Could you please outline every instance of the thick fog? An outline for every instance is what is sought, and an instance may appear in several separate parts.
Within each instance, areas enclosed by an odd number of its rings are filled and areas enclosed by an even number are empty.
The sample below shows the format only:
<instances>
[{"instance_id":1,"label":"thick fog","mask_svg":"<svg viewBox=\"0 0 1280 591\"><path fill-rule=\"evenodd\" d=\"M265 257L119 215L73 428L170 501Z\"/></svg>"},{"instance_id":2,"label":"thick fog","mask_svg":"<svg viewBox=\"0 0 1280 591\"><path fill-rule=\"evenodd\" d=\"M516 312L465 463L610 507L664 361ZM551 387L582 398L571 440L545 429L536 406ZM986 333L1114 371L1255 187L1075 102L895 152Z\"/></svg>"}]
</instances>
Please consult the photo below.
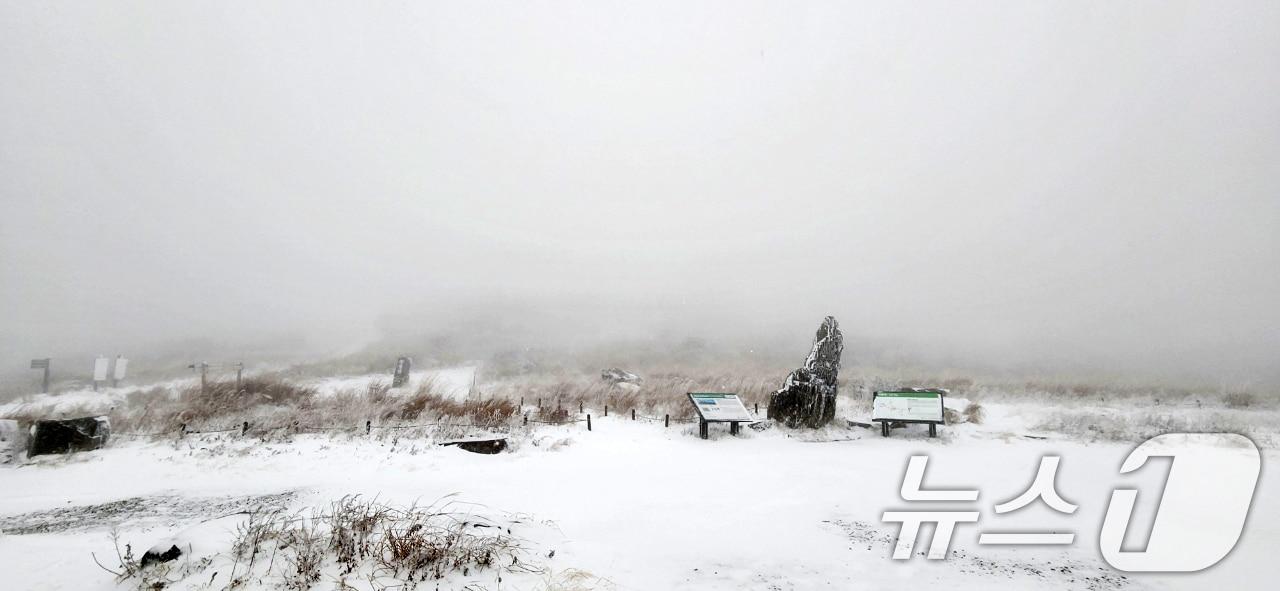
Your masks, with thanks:
<instances>
[{"instance_id":1,"label":"thick fog","mask_svg":"<svg viewBox=\"0 0 1280 591\"><path fill-rule=\"evenodd\" d=\"M319 354L356 350L394 333L429 335L478 324L512 327L510 347L693 337L745 347L775 342L806 344L824 314L839 317L848 342L886 343L949 363L1084 368L1231 381L1276 380L1280 328L1280 5L1275 2L826 2L460 3L6 2L0 9L0 359L6 371L24 372L29 358L74 353L131 354L190 340L304 348Z\"/></svg>"}]
</instances>

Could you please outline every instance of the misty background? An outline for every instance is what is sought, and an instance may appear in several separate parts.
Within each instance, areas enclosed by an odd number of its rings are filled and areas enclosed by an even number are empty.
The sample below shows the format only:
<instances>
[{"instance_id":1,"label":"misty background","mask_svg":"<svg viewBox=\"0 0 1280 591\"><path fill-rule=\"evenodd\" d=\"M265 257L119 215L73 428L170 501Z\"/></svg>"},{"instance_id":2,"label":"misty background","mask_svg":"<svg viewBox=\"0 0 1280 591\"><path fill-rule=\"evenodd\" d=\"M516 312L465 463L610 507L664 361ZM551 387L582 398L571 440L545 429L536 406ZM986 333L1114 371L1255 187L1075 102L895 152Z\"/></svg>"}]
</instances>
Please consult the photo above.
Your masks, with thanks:
<instances>
[{"instance_id":1,"label":"misty background","mask_svg":"<svg viewBox=\"0 0 1280 591\"><path fill-rule=\"evenodd\" d=\"M466 343L465 356L515 349L705 342L729 351L780 351L800 361L823 315L839 318L850 350L863 360L1247 383L1280 381L1280 4L1273 2L776 2L212 3L54 1L0 5L0 373L34 384L33 357L68 358L86 376L96 353L176 363L215 357L305 359L424 344Z\"/></svg>"}]
</instances>

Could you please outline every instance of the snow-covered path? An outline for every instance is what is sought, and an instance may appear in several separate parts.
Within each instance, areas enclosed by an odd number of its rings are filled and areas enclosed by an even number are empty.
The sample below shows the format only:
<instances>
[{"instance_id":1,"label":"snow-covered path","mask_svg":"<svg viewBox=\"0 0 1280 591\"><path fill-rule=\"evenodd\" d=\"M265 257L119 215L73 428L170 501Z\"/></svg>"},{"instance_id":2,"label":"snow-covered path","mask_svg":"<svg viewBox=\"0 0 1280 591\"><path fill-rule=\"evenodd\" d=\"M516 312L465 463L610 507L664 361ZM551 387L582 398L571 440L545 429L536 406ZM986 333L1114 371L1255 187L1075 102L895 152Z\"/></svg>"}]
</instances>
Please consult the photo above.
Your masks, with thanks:
<instances>
[{"instance_id":1,"label":"snow-covered path","mask_svg":"<svg viewBox=\"0 0 1280 591\"><path fill-rule=\"evenodd\" d=\"M601 418L592 433L579 426L540 429L514 453L484 456L404 438L398 442L304 436L291 443L261 444L232 439L159 443L132 443L28 466L0 468L0 517L140 497L242 497L296 491L293 504L326 503L345 494L359 493L405 504L458 493L461 500L554 522L564 538L545 542L556 551L551 567L584 569L630 589L742 589L885 588L933 583L964 589L989 589L996 582L1019 588L1196 588L1227 583L1237 589L1258 588L1258 571L1268 569L1270 549L1280 538L1280 501L1263 473L1248 530L1234 553L1216 567L1196 575L1121 577L1101 564L1095 543L1109 491L1122 483L1116 471L1131 446L957 436L947 442L902 433L886 440L860 429L832 433L849 441L807 442L776 431L703 441L681 428ZM984 485L977 505L989 529L1075 528L1079 541L1071 548L997 550L975 546L979 525L959 526L950 560L894 562L888 558L896 526L880 523L881 511L908 506L896 496L908 457L915 452L931 456L926 485L944 488ZM68 532L0 536L0 566L14 589L114 589L111 577L94 566L89 553L114 557L105 522L88 521ZM1042 507L995 518L990 507L1025 490L1043 454L1063 456L1058 490L1081 509L1069 519ZM120 524L121 539L142 548L197 519L139 514ZM1161 475L1144 474L1146 487ZM1046 572L1050 564L1068 571Z\"/></svg>"}]
</instances>

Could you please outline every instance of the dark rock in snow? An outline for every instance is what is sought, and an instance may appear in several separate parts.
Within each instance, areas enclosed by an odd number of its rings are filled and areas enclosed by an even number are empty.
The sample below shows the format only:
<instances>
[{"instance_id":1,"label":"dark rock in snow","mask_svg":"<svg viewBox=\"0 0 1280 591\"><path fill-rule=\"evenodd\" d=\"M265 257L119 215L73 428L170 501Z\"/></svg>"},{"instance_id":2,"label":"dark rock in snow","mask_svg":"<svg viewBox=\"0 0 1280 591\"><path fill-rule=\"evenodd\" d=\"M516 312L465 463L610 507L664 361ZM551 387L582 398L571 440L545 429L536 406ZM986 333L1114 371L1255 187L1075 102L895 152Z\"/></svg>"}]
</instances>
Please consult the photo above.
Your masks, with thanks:
<instances>
[{"instance_id":1,"label":"dark rock in snow","mask_svg":"<svg viewBox=\"0 0 1280 591\"><path fill-rule=\"evenodd\" d=\"M87 451L101 448L107 443L110 433L110 424L107 417L87 417L73 419L39 420L33 425L28 451L29 456Z\"/></svg>"},{"instance_id":2,"label":"dark rock in snow","mask_svg":"<svg viewBox=\"0 0 1280 591\"><path fill-rule=\"evenodd\" d=\"M474 453L490 455L499 453L503 451L507 448L507 440L504 438L495 438L491 439L476 439L460 441L445 442L440 445L449 446L454 445L466 451Z\"/></svg>"},{"instance_id":3,"label":"dark rock in snow","mask_svg":"<svg viewBox=\"0 0 1280 591\"><path fill-rule=\"evenodd\" d=\"M611 368L600 371L602 380L613 385L624 384L640 384L643 380L637 375L618 368Z\"/></svg>"},{"instance_id":4,"label":"dark rock in snow","mask_svg":"<svg viewBox=\"0 0 1280 591\"><path fill-rule=\"evenodd\" d=\"M181 556L182 552L178 546L169 542L165 542L154 547L146 551L140 559L140 567L145 568L152 564L157 564L174 560ZM165 548L166 544L169 548Z\"/></svg>"},{"instance_id":5,"label":"dark rock in snow","mask_svg":"<svg viewBox=\"0 0 1280 591\"><path fill-rule=\"evenodd\" d=\"M843 338L835 318L829 316L824 319L817 332L814 343L803 367L794 370L787 378L782 388L771 395L768 410L768 418L782 423L791 428L803 426L814 428L822 427L834 418L838 385L838 374L843 346Z\"/></svg>"}]
</instances>

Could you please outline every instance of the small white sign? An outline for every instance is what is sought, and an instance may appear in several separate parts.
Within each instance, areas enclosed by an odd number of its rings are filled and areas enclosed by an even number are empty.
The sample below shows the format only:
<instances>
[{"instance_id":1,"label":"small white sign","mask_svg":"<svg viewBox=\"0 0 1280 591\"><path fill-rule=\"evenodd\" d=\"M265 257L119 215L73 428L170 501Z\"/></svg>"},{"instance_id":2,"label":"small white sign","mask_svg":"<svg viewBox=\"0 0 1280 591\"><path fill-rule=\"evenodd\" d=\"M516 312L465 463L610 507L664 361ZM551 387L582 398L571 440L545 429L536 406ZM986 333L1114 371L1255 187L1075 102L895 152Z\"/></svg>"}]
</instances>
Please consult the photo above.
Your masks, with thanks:
<instances>
[{"instance_id":1,"label":"small white sign","mask_svg":"<svg viewBox=\"0 0 1280 591\"><path fill-rule=\"evenodd\" d=\"M888 420L934 422L943 423L943 396L941 392L933 391L898 391L894 392L878 392L874 398L872 420Z\"/></svg>"},{"instance_id":2,"label":"small white sign","mask_svg":"<svg viewBox=\"0 0 1280 591\"><path fill-rule=\"evenodd\" d=\"M712 393L689 393L690 399L693 403L701 419L705 421L726 422L754 422L755 418L751 414L736 394Z\"/></svg>"},{"instance_id":3,"label":"small white sign","mask_svg":"<svg viewBox=\"0 0 1280 591\"><path fill-rule=\"evenodd\" d=\"M127 372L128 359L121 357L117 357L115 361L113 377L116 380L124 380Z\"/></svg>"},{"instance_id":4,"label":"small white sign","mask_svg":"<svg viewBox=\"0 0 1280 591\"><path fill-rule=\"evenodd\" d=\"M110 360L105 357L100 357L95 360L94 368L93 381L98 382L107 380L109 365Z\"/></svg>"}]
</instances>

